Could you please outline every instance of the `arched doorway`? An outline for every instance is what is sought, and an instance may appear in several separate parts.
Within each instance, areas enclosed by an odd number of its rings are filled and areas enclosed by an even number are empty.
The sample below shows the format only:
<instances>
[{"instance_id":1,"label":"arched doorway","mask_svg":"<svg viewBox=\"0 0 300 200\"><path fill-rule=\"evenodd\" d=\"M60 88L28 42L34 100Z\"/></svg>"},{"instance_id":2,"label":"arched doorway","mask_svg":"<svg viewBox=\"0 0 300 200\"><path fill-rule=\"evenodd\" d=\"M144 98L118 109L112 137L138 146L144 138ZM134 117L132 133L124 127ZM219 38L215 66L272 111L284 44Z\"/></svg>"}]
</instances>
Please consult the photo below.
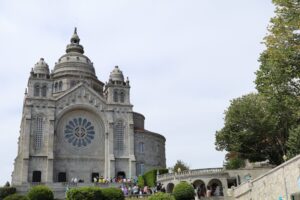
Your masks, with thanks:
<instances>
[{"instance_id":1,"label":"arched doorway","mask_svg":"<svg viewBox=\"0 0 300 200\"><path fill-rule=\"evenodd\" d=\"M205 197L206 193L206 188L205 183L201 180L195 180L193 183L194 188L196 189L198 198L203 197Z\"/></svg>"},{"instance_id":2,"label":"arched doorway","mask_svg":"<svg viewBox=\"0 0 300 200\"><path fill-rule=\"evenodd\" d=\"M121 171L117 172L117 177L118 179L122 179L126 178L126 175L124 171Z\"/></svg>"},{"instance_id":3,"label":"arched doorway","mask_svg":"<svg viewBox=\"0 0 300 200\"><path fill-rule=\"evenodd\" d=\"M212 193L211 191L212 196L223 196L223 189L222 182L218 179L213 179L209 181L208 186L211 189Z\"/></svg>"},{"instance_id":4,"label":"arched doorway","mask_svg":"<svg viewBox=\"0 0 300 200\"><path fill-rule=\"evenodd\" d=\"M172 192L174 188L174 184L172 183L168 183L166 190L167 193L172 193Z\"/></svg>"}]
</instances>

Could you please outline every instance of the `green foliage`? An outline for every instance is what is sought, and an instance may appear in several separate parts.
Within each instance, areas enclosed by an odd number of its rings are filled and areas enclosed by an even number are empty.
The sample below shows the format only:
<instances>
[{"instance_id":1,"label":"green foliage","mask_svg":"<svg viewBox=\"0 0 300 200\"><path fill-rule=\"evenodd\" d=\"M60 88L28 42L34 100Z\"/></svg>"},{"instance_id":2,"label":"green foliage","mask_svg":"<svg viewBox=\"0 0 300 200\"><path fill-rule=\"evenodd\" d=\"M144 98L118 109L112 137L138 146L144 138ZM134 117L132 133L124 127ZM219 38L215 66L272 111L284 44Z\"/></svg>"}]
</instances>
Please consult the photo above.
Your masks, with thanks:
<instances>
[{"instance_id":1,"label":"green foliage","mask_svg":"<svg viewBox=\"0 0 300 200\"><path fill-rule=\"evenodd\" d=\"M189 170L189 166L187 164L180 160L177 160L177 161L173 167L173 170L174 172L178 172L178 168L180 172L181 171Z\"/></svg>"},{"instance_id":2,"label":"green foliage","mask_svg":"<svg viewBox=\"0 0 300 200\"><path fill-rule=\"evenodd\" d=\"M68 190L67 193L67 200L103 200L104 198L103 194L100 188L96 187L82 187L78 188L73 188Z\"/></svg>"},{"instance_id":3,"label":"green foliage","mask_svg":"<svg viewBox=\"0 0 300 200\"><path fill-rule=\"evenodd\" d=\"M53 200L54 198L54 196L52 190L50 190L47 186L39 185L37 186L35 186L30 189L27 195L30 200Z\"/></svg>"},{"instance_id":4,"label":"green foliage","mask_svg":"<svg viewBox=\"0 0 300 200\"><path fill-rule=\"evenodd\" d=\"M138 179L137 184L140 188L145 186L145 184L144 177L140 175L139 177L138 175Z\"/></svg>"},{"instance_id":5,"label":"green foliage","mask_svg":"<svg viewBox=\"0 0 300 200\"><path fill-rule=\"evenodd\" d=\"M181 182L175 186L173 192L173 194L176 200L193 200L195 195L194 189L192 185L186 182Z\"/></svg>"},{"instance_id":6,"label":"green foliage","mask_svg":"<svg viewBox=\"0 0 300 200\"><path fill-rule=\"evenodd\" d=\"M10 183L7 181L4 186L5 187L10 187Z\"/></svg>"},{"instance_id":7,"label":"green foliage","mask_svg":"<svg viewBox=\"0 0 300 200\"><path fill-rule=\"evenodd\" d=\"M300 125L299 125L295 128L290 130L289 135L289 137L287 143L288 150L287 157L290 158L291 158L299 154L300 154Z\"/></svg>"},{"instance_id":8,"label":"green foliage","mask_svg":"<svg viewBox=\"0 0 300 200\"><path fill-rule=\"evenodd\" d=\"M231 152L226 155L226 163L225 165L226 169L237 169L241 168L245 166L245 163L244 159L240 158L239 154L235 152Z\"/></svg>"},{"instance_id":9,"label":"green foliage","mask_svg":"<svg viewBox=\"0 0 300 200\"><path fill-rule=\"evenodd\" d=\"M101 189L102 192L104 197L103 200L124 200L125 198L123 192L122 193L121 189L115 188L105 188Z\"/></svg>"},{"instance_id":10,"label":"green foliage","mask_svg":"<svg viewBox=\"0 0 300 200\"><path fill-rule=\"evenodd\" d=\"M277 123L277 117L270 113L269 108L269 103L262 95L252 93L251 94L245 95L239 98L232 100L230 106L225 112L225 120L224 127L220 130L216 132L216 150L225 150L229 152L238 152L240 159L248 159L251 161L262 161L268 159L273 164L281 164L283 148L280 138L281 135L276 131Z\"/></svg>"},{"instance_id":11,"label":"green foliage","mask_svg":"<svg viewBox=\"0 0 300 200\"><path fill-rule=\"evenodd\" d=\"M159 193L156 193L148 198L150 199L148 200L175 200L175 198L171 195L167 193L157 192Z\"/></svg>"},{"instance_id":12,"label":"green foliage","mask_svg":"<svg viewBox=\"0 0 300 200\"><path fill-rule=\"evenodd\" d=\"M156 186L157 171L159 171L159 174L163 174L168 172L168 170L166 169L155 169L151 170L145 173L143 176L145 182L144 184L150 187L152 187Z\"/></svg>"},{"instance_id":13,"label":"green foliage","mask_svg":"<svg viewBox=\"0 0 300 200\"><path fill-rule=\"evenodd\" d=\"M0 187L0 199L2 199L12 194L16 193L16 188L12 187Z\"/></svg>"},{"instance_id":14,"label":"green foliage","mask_svg":"<svg viewBox=\"0 0 300 200\"><path fill-rule=\"evenodd\" d=\"M10 195L4 198L3 200L28 200L30 199L26 196L17 194L14 194Z\"/></svg>"},{"instance_id":15,"label":"green foliage","mask_svg":"<svg viewBox=\"0 0 300 200\"><path fill-rule=\"evenodd\" d=\"M280 151L277 152L277 157L280 158L276 164L283 162L282 156L287 152L287 141L289 137L289 130L298 125L300 103L299 99L300 91L300 58L299 54L300 42L300 35L299 31L300 27L299 19L300 15L300 1L294 0L272 0L276 7L275 15L272 19L268 29L269 33L264 39L264 43L267 48L260 56L260 67L256 74L256 87L260 94L264 96L268 100L269 106L269 112L278 120L273 130L274 136L273 135L274 140L268 143L272 144L276 143L281 146Z\"/></svg>"}]
</instances>

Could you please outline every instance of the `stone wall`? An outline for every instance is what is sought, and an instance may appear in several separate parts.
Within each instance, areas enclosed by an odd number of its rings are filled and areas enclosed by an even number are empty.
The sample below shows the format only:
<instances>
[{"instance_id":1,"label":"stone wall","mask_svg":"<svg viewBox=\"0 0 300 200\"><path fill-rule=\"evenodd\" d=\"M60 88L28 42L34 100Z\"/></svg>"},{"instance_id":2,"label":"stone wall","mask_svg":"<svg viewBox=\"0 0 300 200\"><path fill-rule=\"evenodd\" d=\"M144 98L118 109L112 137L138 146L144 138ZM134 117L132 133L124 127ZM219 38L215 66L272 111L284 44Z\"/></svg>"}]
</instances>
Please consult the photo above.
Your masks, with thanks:
<instances>
[{"instance_id":1,"label":"stone wall","mask_svg":"<svg viewBox=\"0 0 300 200\"><path fill-rule=\"evenodd\" d=\"M292 159L271 170L270 171L255 179L249 181L242 184L238 187L233 189L233 194L236 200L256 200L277 199L281 198L286 199L291 199L291 195L296 193L300 191L300 188L298 183L300 179L300 154Z\"/></svg>"}]
</instances>

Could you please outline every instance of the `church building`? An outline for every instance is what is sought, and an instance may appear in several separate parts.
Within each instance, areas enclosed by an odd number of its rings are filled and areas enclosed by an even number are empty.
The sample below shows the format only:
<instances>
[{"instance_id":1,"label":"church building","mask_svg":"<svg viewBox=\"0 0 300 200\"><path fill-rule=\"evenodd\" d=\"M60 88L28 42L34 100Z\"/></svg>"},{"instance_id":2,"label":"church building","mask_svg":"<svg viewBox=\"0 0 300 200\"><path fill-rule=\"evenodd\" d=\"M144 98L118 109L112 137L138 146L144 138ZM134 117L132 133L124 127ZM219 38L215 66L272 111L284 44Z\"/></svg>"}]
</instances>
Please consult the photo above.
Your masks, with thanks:
<instances>
[{"instance_id":1,"label":"church building","mask_svg":"<svg viewBox=\"0 0 300 200\"><path fill-rule=\"evenodd\" d=\"M46 61L42 58L35 64L30 73L24 99L20 130L20 135L18 141L18 152L14 164L14 169L12 175L12 184L16 186L36 182L51 184L59 182L68 182L75 177L85 183L91 183L94 177L101 177L108 178L119 177L134 178L148 170L155 168L166 168L165 147L165 138L160 134L148 131L144 127L145 117L141 114L133 111L133 106L130 99L130 83L128 79L124 80L124 75L118 66L114 67L109 76L107 83L104 83L97 78L93 63L84 53L84 48L80 43L80 39L75 28L74 34L66 48L66 54L60 57L51 72Z\"/></svg>"}]
</instances>

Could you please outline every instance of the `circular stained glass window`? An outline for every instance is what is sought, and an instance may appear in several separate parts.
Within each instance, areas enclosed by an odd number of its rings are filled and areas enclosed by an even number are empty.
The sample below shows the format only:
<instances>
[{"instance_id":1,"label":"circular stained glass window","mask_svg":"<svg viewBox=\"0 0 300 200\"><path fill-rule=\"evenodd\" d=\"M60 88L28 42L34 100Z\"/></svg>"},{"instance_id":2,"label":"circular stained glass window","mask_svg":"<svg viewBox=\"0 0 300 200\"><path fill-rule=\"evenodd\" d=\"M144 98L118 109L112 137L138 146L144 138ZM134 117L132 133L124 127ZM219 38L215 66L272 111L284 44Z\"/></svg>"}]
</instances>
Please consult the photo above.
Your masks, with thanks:
<instances>
[{"instance_id":1,"label":"circular stained glass window","mask_svg":"<svg viewBox=\"0 0 300 200\"><path fill-rule=\"evenodd\" d=\"M94 127L91 122L84 118L78 117L80 118L74 118L67 123L64 130L64 136L67 142L71 144L75 147L84 147L90 144L94 138L95 136L95 132Z\"/></svg>"}]
</instances>

